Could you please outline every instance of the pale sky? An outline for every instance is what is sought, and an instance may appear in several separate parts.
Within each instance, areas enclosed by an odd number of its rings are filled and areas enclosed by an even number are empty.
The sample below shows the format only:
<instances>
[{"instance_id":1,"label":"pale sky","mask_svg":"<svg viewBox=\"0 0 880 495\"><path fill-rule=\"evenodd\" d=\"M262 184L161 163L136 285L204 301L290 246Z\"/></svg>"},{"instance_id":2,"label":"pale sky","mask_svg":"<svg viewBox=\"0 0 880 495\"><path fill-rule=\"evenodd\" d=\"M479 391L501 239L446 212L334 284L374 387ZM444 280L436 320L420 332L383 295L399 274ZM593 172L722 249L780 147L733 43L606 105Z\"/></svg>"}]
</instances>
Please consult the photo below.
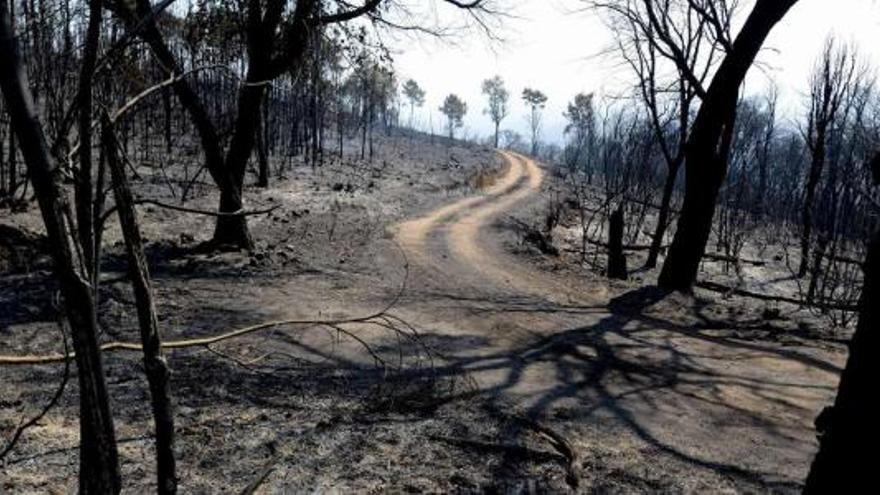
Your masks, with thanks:
<instances>
[{"instance_id":1,"label":"pale sky","mask_svg":"<svg viewBox=\"0 0 880 495\"><path fill-rule=\"evenodd\" d=\"M564 125L563 112L567 103L579 92L616 95L624 92L632 83L631 75L614 55L600 55L610 47L611 34L596 13L581 10L585 4L577 0L496 0L499 4L512 5L515 18L503 20L503 28L495 31L507 41L494 45L476 31L451 43L424 39L403 38L391 41L401 82L412 77L427 91L427 102L415 117L425 128L432 119L436 133L443 133L443 117L437 109L447 94L456 93L468 103L464 131L469 134L489 135L492 128L490 120L484 115L485 99L481 92L481 81L496 74L502 77L511 93L510 114L501 126L527 135L526 110L520 98L523 87L535 87L549 96L542 135L544 141L561 142ZM795 118L802 112L809 73L828 36L833 33L841 40L856 44L862 57L880 67L880 3L873 0L800 0L785 19L775 28L759 58L763 68L752 68L746 88L747 92L760 91L771 78L779 87L782 118ZM750 9L753 1L744 0L744 8ZM409 115L407 107L402 114L405 122Z\"/></svg>"}]
</instances>

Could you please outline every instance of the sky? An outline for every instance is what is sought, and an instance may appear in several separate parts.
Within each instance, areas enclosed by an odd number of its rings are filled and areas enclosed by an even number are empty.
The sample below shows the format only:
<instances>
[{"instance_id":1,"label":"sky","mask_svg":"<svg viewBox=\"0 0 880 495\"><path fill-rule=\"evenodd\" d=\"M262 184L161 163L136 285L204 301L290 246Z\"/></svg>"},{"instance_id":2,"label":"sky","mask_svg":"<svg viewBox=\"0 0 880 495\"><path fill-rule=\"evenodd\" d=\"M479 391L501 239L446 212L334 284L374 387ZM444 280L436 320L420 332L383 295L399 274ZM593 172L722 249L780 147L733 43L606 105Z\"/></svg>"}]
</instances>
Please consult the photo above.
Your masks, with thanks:
<instances>
[{"instance_id":1,"label":"sky","mask_svg":"<svg viewBox=\"0 0 880 495\"><path fill-rule=\"evenodd\" d=\"M544 114L542 136L543 141L561 143L565 124L563 113L568 102L579 92L608 96L625 94L634 82L630 73L613 51L611 34L597 13L583 9L585 4L578 0L495 0L497 5L504 5L511 14L492 30L502 41L494 42L474 28L444 41L424 36L406 36L390 40L400 81L413 78L427 91L426 104L416 112L416 124L428 131L432 123L435 132L443 133L443 118L438 109L447 94L454 93L466 100L468 110L461 133L470 136L489 136L493 128L490 119L484 114L485 98L481 92L481 81L497 74L501 76L511 94L510 114L502 124L502 129L512 129L527 137L526 109L520 97L523 88L530 87L543 91L549 98ZM760 93L772 80L780 89L780 116L792 122L803 112L809 74L829 35L857 46L863 59L880 67L880 2L873 0L800 0L771 34L759 56L760 66L751 70L746 86L746 93ZM438 15L442 22L452 22L458 14L438 7ZM744 9L750 9L754 0L744 0ZM410 117L406 106L403 114L404 122Z\"/></svg>"}]
</instances>

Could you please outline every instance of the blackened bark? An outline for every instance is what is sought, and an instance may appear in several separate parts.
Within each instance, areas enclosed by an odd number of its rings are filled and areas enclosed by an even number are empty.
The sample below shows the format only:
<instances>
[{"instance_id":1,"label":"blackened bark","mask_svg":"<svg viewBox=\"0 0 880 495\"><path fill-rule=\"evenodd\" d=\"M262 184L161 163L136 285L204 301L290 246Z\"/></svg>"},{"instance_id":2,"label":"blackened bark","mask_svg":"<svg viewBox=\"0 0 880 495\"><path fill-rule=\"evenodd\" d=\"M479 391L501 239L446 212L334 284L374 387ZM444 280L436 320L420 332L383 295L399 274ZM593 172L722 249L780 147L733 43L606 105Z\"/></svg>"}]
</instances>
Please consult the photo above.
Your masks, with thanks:
<instances>
[{"instance_id":1,"label":"blackened bark","mask_svg":"<svg viewBox=\"0 0 880 495\"><path fill-rule=\"evenodd\" d=\"M821 233L818 237L815 250L812 254L813 258L812 266L808 265L810 274L810 278L808 285L807 293L805 299L808 305L814 303L819 289L820 280L822 276L822 262L826 255L826 251L830 242L829 234L825 233Z\"/></svg>"},{"instance_id":2,"label":"blackened bark","mask_svg":"<svg viewBox=\"0 0 880 495\"><path fill-rule=\"evenodd\" d=\"M620 205L609 218L608 264L607 276L613 279L626 280L628 277L626 257L623 248L623 242L625 222L623 205Z\"/></svg>"},{"instance_id":3,"label":"blackened bark","mask_svg":"<svg viewBox=\"0 0 880 495\"><path fill-rule=\"evenodd\" d=\"M243 85L239 92L238 101L238 114L235 121L234 132L225 159L226 169L232 182L225 190L221 190L220 203L220 213L233 213L243 210L243 201L242 194L247 163L254 150L262 100L265 86L256 82L264 80L253 64L246 80L251 82ZM213 239L214 244L249 249L253 248L253 241L248 230L246 217L242 215L224 215L217 218Z\"/></svg>"},{"instance_id":4,"label":"blackened bark","mask_svg":"<svg viewBox=\"0 0 880 495\"><path fill-rule=\"evenodd\" d=\"M826 158L826 123L818 123L816 142L812 152L811 165L805 188L804 202L802 212L801 257L797 276L802 277L806 275L809 267L809 260L812 234L813 220L812 216L817 187L822 174Z\"/></svg>"},{"instance_id":5,"label":"blackened bark","mask_svg":"<svg viewBox=\"0 0 880 495\"><path fill-rule=\"evenodd\" d=\"M212 243L219 247L230 247L246 249L253 244L244 215L224 215L217 218ZM226 213L232 213L241 211L243 203L241 197L241 192L237 190L221 190L220 195L220 211Z\"/></svg>"},{"instance_id":6,"label":"blackened bark","mask_svg":"<svg viewBox=\"0 0 880 495\"><path fill-rule=\"evenodd\" d=\"M313 49L311 74L312 78L311 85L312 93L310 101L311 109L311 165L314 169L317 165L320 151L319 147L320 131L321 123L319 117L320 105L319 98L319 94L321 90L321 66L322 45L321 47L322 35L321 30L315 29L312 35L312 45Z\"/></svg>"},{"instance_id":7,"label":"blackened bark","mask_svg":"<svg viewBox=\"0 0 880 495\"><path fill-rule=\"evenodd\" d=\"M162 94L164 114L164 135L166 147L166 151L169 155L172 151L172 114L171 97L170 92L167 87L162 89Z\"/></svg>"},{"instance_id":8,"label":"blackened bark","mask_svg":"<svg viewBox=\"0 0 880 495\"><path fill-rule=\"evenodd\" d=\"M95 69L102 19L102 0L89 0L89 18L80 72L79 86L77 95L79 147L79 168L76 175L75 192L75 203L77 219L77 230L91 284L96 285L98 273L97 249L95 241L95 227L93 203L94 197L92 178L93 174L92 157L92 102L93 78Z\"/></svg>"},{"instance_id":9,"label":"blackened bark","mask_svg":"<svg viewBox=\"0 0 880 495\"><path fill-rule=\"evenodd\" d=\"M4 141L5 137L3 134L3 124L1 119L0 122L0 197L6 196L6 169L4 149L5 147ZM14 134L14 132L10 132L10 134Z\"/></svg>"},{"instance_id":10,"label":"blackened bark","mask_svg":"<svg viewBox=\"0 0 880 495\"><path fill-rule=\"evenodd\" d=\"M344 135L345 131L344 112L340 107L341 106L338 102L336 111L337 115L337 126L338 152L339 157L342 158L344 154Z\"/></svg>"},{"instance_id":11,"label":"blackened bark","mask_svg":"<svg viewBox=\"0 0 880 495\"><path fill-rule=\"evenodd\" d=\"M366 155L367 126L367 118L368 112L366 99L366 89L364 89L364 96L361 97L365 99L362 104L361 121L361 150L360 157L363 161ZM452 128L450 124L450 139L452 139Z\"/></svg>"},{"instance_id":12,"label":"blackened bark","mask_svg":"<svg viewBox=\"0 0 880 495\"><path fill-rule=\"evenodd\" d=\"M105 116L102 123L103 143L112 178L117 211L126 247L129 274L135 295L145 370L151 393L151 403L155 426L157 466L157 492L164 495L177 493L177 481L174 454L174 425L173 408L169 388L170 371L162 354L158 320L152 295L151 281L132 195L124 167L116 154L117 145L109 118Z\"/></svg>"},{"instance_id":13,"label":"blackened bark","mask_svg":"<svg viewBox=\"0 0 880 495\"><path fill-rule=\"evenodd\" d=\"M85 494L117 494L121 487L116 439L97 338L97 322L92 289L86 273L80 269L81 261L76 259L79 246L67 221L70 216L70 210L58 180L57 168L51 161L44 133L37 116L10 22L7 2L0 2L0 84L15 131L20 141L22 153L35 189L52 251L55 271L60 284L66 314L70 324L80 390L80 464L79 491Z\"/></svg>"},{"instance_id":14,"label":"blackened bark","mask_svg":"<svg viewBox=\"0 0 880 495\"><path fill-rule=\"evenodd\" d=\"M694 284L710 233L719 189L726 175L730 142L735 119L739 89L758 52L772 29L798 0L758 0L735 41L731 50L724 59L715 75L696 118L687 146L685 164L686 180L685 195L677 230L657 283L665 289L689 291Z\"/></svg>"},{"instance_id":15,"label":"blackened bark","mask_svg":"<svg viewBox=\"0 0 880 495\"><path fill-rule=\"evenodd\" d=\"M257 187L267 188L269 184L269 169L267 145L266 138L264 130L265 126L265 114L264 117L257 120L257 127L255 131L257 140L256 146L258 161L258 176Z\"/></svg>"},{"instance_id":16,"label":"blackened bark","mask_svg":"<svg viewBox=\"0 0 880 495\"><path fill-rule=\"evenodd\" d=\"M672 197L680 168L682 164L682 160L670 164L667 176L665 182L656 226L645 267L649 269L655 268L657 264L659 256L668 227L671 208Z\"/></svg>"},{"instance_id":17,"label":"blackened bark","mask_svg":"<svg viewBox=\"0 0 880 495\"><path fill-rule=\"evenodd\" d=\"M17 151L15 132L13 128L13 123L10 123L10 129L8 153L8 193L11 198L14 197L17 186L17 162L16 149Z\"/></svg>"}]
</instances>

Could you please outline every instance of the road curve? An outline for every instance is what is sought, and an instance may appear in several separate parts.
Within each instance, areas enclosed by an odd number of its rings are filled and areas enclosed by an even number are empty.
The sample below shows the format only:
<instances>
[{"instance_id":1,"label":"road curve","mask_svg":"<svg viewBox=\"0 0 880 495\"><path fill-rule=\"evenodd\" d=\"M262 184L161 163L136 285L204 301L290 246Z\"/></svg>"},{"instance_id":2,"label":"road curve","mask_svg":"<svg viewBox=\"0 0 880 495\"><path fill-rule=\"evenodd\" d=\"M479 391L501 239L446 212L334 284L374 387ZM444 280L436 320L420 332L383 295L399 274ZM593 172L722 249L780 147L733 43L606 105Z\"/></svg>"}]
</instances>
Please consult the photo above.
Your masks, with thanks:
<instances>
[{"instance_id":1,"label":"road curve","mask_svg":"<svg viewBox=\"0 0 880 495\"><path fill-rule=\"evenodd\" d=\"M396 240L406 251L416 270L416 279L432 288L445 292L464 290L476 291L484 295L489 294L537 298L548 302L563 303L593 303L608 295L604 287L585 287L581 284L573 284L560 274L547 273L518 259L503 245L502 236L492 229L493 224L515 210L534 201L540 192L544 179L544 172L532 159L515 153L500 152L507 164L503 173L494 184L479 195L464 198L433 211L422 217L399 224Z\"/></svg>"},{"instance_id":2,"label":"road curve","mask_svg":"<svg viewBox=\"0 0 880 495\"><path fill-rule=\"evenodd\" d=\"M528 273L483 235L492 223L540 192L544 174L534 161L515 153L501 152L507 164L503 173L493 185L485 189L481 195L467 197L433 211L425 216L402 223L399 227L397 239L417 268L422 271L420 275L433 281L435 286L448 288L449 284L479 286L484 288L488 284L509 293L534 293L534 273Z\"/></svg>"},{"instance_id":3,"label":"road curve","mask_svg":"<svg viewBox=\"0 0 880 495\"><path fill-rule=\"evenodd\" d=\"M496 184L476 196L465 198L399 225L396 239L410 257L414 292L404 308L406 318L421 325L443 345L443 357L455 369L465 369L487 397L499 397L535 415L551 419L556 411L580 411L582 420L568 423L583 436L610 434L604 439L634 458L645 452L663 451L691 469L695 466L720 473L740 472L769 485L780 479L787 484L801 480L815 449L812 418L833 393L838 366L833 355L809 346L796 349L760 339L741 338L736 329L703 328L706 316L686 298L675 298L654 308L648 303L651 293L634 290L621 295L644 309L615 311L608 302L613 290L608 284L573 274L546 271L511 252L509 234L498 228L498 220L534 202L542 187L544 173L531 159L512 153L501 153L508 164ZM582 451L591 452L595 445L580 445Z\"/></svg>"}]
</instances>

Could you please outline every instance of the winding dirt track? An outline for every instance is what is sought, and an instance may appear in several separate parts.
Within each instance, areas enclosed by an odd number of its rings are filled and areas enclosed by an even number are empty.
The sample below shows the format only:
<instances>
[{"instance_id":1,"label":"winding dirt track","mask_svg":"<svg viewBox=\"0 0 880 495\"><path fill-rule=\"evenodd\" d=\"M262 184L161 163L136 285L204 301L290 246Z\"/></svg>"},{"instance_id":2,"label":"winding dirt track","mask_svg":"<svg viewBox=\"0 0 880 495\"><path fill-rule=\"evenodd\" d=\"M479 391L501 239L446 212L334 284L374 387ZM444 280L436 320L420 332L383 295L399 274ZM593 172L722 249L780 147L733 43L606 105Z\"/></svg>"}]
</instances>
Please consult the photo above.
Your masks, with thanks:
<instances>
[{"instance_id":1,"label":"winding dirt track","mask_svg":"<svg viewBox=\"0 0 880 495\"><path fill-rule=\"evenodd\" d=\"M501 152L507 163L504 173L479 196L468 197L438 209L423 217L400 224L397 240L421 271L419 275L425 277L438 288L449 289L450 285L506 294L542 296L555 299L564 294L569 298L583 299L582 295L576 296L565 285L541 272L519 263L505 252L491 234L490 229L494 221L501 219L515 208L527 202L540 191L544 176L543 170L532 160L514 153Z\"/></svg>"},{"instance_id":2,"label":"winding dirt track","mask_svg":"<svg viewBox=\"0 0 880 495\"><path fill-rule=\"evenodd\" d=\"M524 410L528 415L548 419L560 415L577 418L562 426L573 435L610 445L627 456L674 477L691 477L693 470L704 472L697 477L735 480L726 488L741 489L768 488L795 489L803 478L816 445L812 418L833 395L840 359L806 345L747 339L715 322L706 308L680 308L673 303L651 308L662 299L649 291L632 291L623 297L625 310L608 302L606 285L544 272L507 252L497 223L516 209L532 203L542 186L543 171L529 158L506 152L507 169L495 184L478 196L462 199L399 226L397 239L412 261L413 294L402 309L406 317L440 338L450 374L463 372L473 376L486 396ZM680 314L690 309L699 314L696 323L683 321ZM584 451L596 451L598 446L581 444Z\"/></svg>"},{"instance_id":3,"label":"winding dirt track","mask_svg":"<svg viewBox=\"0 0 880 495\"><path fill-rule=\"evenodd\" d=\"M504 173L496 183L485 190L485 196L472 196L440 208L423 217L401 224L398 236L400 242L414 260L422 266L438 269L449 262L436 256L439 242L448 242L447 250L454 253L456 263L474 268L480 276L496 280L505 278L508 274L505 267L494 261L493 257L477 240L479 231L488 221L539 190L543 175L541 171L533 162L511 154L505 154L508 164Z\"/></svg>"}]
</instances>

